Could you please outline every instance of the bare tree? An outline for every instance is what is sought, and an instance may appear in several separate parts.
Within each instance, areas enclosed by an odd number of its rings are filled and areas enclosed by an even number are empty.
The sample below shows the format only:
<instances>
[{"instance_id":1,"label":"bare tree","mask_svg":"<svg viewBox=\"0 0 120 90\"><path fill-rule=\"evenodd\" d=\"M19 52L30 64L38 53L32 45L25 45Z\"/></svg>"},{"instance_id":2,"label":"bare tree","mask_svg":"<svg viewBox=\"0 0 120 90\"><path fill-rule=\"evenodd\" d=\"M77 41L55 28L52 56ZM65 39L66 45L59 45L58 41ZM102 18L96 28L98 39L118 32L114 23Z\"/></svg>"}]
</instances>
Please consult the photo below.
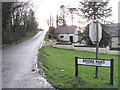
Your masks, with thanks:
<instances>
[{"instance_id":1,"label":"bare tree","mask_svg":"<svg viewBox=\"0 0 120 90\"><path fill-rule=\"evenodd\" d=\"M35 19L34 12L28 8L29 6L29 2L4 2L2 5L2 9L3 15L2 13L3 17L2 15L3 19L2 17L3 24L2 22L3 26L3 33L2 31L3 39L2 37L3 44L10 44L14 42L18 41L23 37L31 33L35 33L34 32L37 28L37 23Z\"/></svg>"},{"instance_id":2,"label":"bare tree","mask_svg":"<svg viewBox=\"0 0 120 90\"><path fill-rule=\"evenodd\" d=\"M66 7L63 5L61 5L60 8L61 11L59 16L58 17L58 21L59 25L66 25L65 14L66 16Z\"/></svg>"},{"instance_id":3,"label":"bare tree","mask_svg":"<svg viewBox=\"0 0 120 90\"><path fill-rule=\"evenodd\" d=\"M71 15L71 21L73 26L74 17L75 18L74 14L76 14L77 10L76 8L68 8L69 11Z\"/></svg>"}]
</instances>

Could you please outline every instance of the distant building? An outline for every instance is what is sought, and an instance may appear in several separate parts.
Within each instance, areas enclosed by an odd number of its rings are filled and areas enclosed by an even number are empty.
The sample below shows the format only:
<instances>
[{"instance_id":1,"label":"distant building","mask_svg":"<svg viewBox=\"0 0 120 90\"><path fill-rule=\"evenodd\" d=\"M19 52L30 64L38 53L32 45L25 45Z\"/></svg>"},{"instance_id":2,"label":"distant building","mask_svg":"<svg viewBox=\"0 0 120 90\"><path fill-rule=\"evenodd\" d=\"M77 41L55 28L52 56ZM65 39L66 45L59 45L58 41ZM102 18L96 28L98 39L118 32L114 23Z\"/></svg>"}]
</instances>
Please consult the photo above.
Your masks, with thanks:
<instances>
[{"instance_id":1,"label":"distant building","mask_svg":"<svg viewBox=\"0 0 120 90\"><path fill-rule=\"evenodd\" d=\"M65 26L58 26L55 30L54 34L58 41L72 42L76 43L77 41L78 43L78 34L77 27L75 26L69 26L63 25Z\"/></svg>"},{"instance_id":2,"label":"distant building","mask_svg":"<svg viewBox=\"0 0 120 90\"><path fill-rule=\"evenodd\" d=\"M103 47L101 46L105 46L105 47L109 45L110 47L110 49L114 49L118 50L119 49L120 51L120 22L119 24L117 23L113 23L115 24L110 24L102 25L102 31L103 29L102 34L102 38L100 42L100 46ZM92 46L91 39L90 41L89 34L89 24L86 28L86 29L83 34L83 40L85 41L85 45L90 46Z\"/></svg>"},{"instance_id":3,"label":"distant building","mask_svg":"<svg viewBox=\"0 0 120 90\"><path fill-rule=\"evenodd\" d=\"M116 23L112 24L109 24L110 28L104 30L110 35L111 38L110 47L112 49L120 49L120 23L118 24L119 23L114 24Z\"/></svg>"}]
</instances>

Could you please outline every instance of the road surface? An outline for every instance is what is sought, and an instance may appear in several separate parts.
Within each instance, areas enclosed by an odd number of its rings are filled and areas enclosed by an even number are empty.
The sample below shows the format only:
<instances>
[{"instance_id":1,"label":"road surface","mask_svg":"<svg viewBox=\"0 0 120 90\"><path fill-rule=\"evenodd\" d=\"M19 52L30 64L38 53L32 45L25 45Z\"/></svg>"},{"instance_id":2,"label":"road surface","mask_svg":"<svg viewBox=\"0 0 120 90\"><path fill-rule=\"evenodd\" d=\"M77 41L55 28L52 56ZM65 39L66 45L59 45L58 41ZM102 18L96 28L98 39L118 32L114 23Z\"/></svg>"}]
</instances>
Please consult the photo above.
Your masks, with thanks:
<instances>
[{"instance_id":1,"label":"road surface","mask_svg":"<svg viewBox=\"0 0 120 90\"><path fill-rule=\"evenodd\" d=\"M51 85L47 82L45 78L42 77L42 75L40 75L36 69L35 64L37 59L37 55L38 51L41 46L42 42L43 41L45 36L45 32L43 31L40 32L36 35L30 39L19 44L8 47L4 49L3 50L2 57L3 55L2 60L2 88L51 88ZM31 71L34 69L35 69L35 71Z\"/></svg>"}]
</instances>

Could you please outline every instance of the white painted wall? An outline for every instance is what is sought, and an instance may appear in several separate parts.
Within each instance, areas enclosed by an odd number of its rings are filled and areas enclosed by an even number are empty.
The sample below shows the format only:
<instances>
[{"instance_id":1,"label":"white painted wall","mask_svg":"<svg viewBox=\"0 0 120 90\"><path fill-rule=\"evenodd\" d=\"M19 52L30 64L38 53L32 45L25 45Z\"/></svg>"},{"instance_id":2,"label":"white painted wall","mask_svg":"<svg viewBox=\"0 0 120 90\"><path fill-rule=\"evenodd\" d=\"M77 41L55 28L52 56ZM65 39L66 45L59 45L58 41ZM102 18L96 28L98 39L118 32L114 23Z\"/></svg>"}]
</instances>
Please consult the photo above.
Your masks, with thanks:
<instances>
[{"instance_id":1,"label":"white painted wall","mask_svg":"<svg viewBox=\"0 0 120 90\"><path fill-rule=\"evenodd\" d=\"M66 41L70 42L70 36L73 36L73 42L78 42L78 36L74 34L58 34L57 37L57 39L62 41ZM60 37L63 36L63 38Z\"/></svg>"},{"instance_id":2,"label":"white painted wall","mask_svg":"<svg viewBox=\"0 0 120 90\"><path fill-rule=\"evenodd\" d=\"M75 39L74 42L78 42L78 35L74 35Z\"/></svg>"},{"instance_id":3,"label":"white painted wall","mask_svg":"<svg viewBox=\"0 0 120 90\"><path fill-rule=\"evenodd\" d=\"M120 48L120 45L118 45L118 37L112 37L111 40L111 48Z\"/></svg>"},{"instance_id":4,"label":"white painted wall","mask_svg":"<svg viewBox=\"0 0 120 90\"><path fill-rule=\"evenodd\" d=\"M74 34L56 34L57 39L61 41L66 41L70 42L70 36L73 36L73 42L78 42L78 34L77 36L78 32L77 29ZM63 38L60 37L63 36Z\"/></svg>"}]
</instances>

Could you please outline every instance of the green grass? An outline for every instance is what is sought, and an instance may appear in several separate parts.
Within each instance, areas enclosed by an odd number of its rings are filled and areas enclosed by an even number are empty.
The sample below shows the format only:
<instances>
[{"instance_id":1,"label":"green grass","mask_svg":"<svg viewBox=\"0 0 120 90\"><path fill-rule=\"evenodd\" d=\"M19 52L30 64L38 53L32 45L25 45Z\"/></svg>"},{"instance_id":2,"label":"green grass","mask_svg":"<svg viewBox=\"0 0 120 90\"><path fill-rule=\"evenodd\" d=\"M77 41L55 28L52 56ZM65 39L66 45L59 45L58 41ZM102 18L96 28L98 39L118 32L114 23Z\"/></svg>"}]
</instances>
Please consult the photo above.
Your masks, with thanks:
<instances>
[{"instance_id":1,"label":"green grass","mask_svg":"<svg viewBox=\"0 0 120 90\"><path fill-rule=\"evenodd\" d=\"M45 37L45 41L46 41L50 40L48 38L48 33L49 35L48 31Z\"/></svg>"},{"instance_id":2,"label":"green grass","mask_svg":"<svg viewBox=\"0 0 120 90\"><path fill-rule=\"evenodd\" d=\"M42 68L45 72L46 75L49 82L52 83L55 88L118 88L118 55L117 55L99 54L99 58L102 59L109 59L114 58L114 84L113 86L109 85L110 79L110 68L103 67L99 67L98 76L99 77L98 79L94 79L95 75L95 67L91 66L85 66L79 65L78 67L80 68L78 69L79 71L77 79L75 76L75 56L77 56L81 58L95 58L96 54L91 52L87 52L71 50L61 49L50 47L43 47L40 52L38 56L39 57L39 61L42 62Z\"/></svg>"}]
</instances>

